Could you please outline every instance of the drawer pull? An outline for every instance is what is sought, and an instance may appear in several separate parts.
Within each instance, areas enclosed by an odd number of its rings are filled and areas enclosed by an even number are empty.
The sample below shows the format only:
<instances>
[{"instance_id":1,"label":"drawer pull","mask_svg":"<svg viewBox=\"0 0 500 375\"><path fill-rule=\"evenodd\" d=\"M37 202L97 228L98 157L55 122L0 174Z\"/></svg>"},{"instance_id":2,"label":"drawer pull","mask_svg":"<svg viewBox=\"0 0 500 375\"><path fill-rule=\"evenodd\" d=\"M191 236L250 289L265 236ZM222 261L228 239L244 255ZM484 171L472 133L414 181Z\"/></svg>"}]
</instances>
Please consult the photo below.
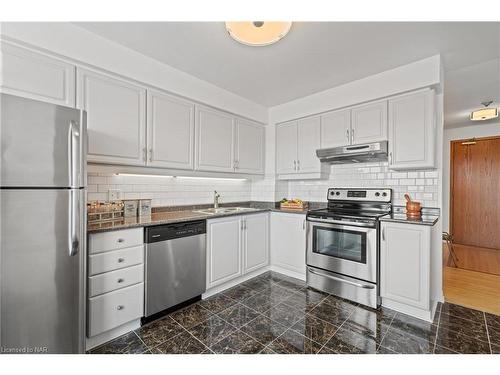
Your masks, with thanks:
<instances>
[{"instance_id":1,"label":"drawer pull","mask_svg":"<svg viewBox=\"0 0 500 375\"><path fill-rule=\"evenodd\" d=\"M123 263L125 260L125 258L118 258L118 263Z\"/></svg>"},{"instance_id":2,"label":"drawer pull","mask_svg":"<svg viewBox=\"0 0 500 375\"><path fill-rule=\"evenodd\" d=\"M124 279L122 278L120 278L116 281L119 283L125 282L124 281Z\"/></svg>"},{"instance_id":3,"label":"drawer pull","mask_svg":"<svg viewBox=\"0 0 500 375\"><path fill-rule=\"evenodd\" d=\"M124 306L122 305L118 305L117 308L117 310L123 310L124 308Z\"/></svg>"},{"instance_id":4,"label":"drawer pull","mask_svg":"<svg viewBox=\"0 0 500 375\"><path fill-rule=\"evenodd\" d=\"M117 242L121 243L125 242L125 239L121 238L118 238Z\"/></svg>"}]
</instances>

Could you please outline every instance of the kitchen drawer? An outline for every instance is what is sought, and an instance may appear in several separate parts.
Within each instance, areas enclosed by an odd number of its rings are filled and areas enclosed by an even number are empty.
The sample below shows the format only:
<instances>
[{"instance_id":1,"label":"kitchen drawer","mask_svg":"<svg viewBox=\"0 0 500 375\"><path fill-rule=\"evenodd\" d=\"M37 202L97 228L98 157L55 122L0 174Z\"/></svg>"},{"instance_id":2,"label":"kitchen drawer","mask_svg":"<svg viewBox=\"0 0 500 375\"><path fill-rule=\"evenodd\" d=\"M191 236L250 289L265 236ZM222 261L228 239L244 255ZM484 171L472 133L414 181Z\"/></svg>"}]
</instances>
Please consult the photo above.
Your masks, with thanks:
<instances>
[{"instance_id":1,"label":"kitchen drawer","mask_svg":"<svg viewBox=\"0 0 500 375\"><path fill-rule=\"evenodd\" d=\"M144 284L140 283L129 287L95 297L89 299L89 318L88 333L89 337L93 336L112 329L143 316L144 294Z\"/></svg>"},{"instance_id":2,"label":"kitchen drawer","mask_svg":"<svg viewBox=\"0 0 500 375\"><path fill-rule=\"evenodd\" d=\"M140 264L144 262L144 245L132 247L89 256L89 276L91 276L105 272L118 270L123 268Z\"/></svg>"},{"instance_id":3,"label":"kitchen drawer","mask_svg":"<svg viewBox=\"0 0 500 375\"><path fill-rule=\"evenodd\" d=\"M101 233L94 233L89 236L89 254L93 254L113 250L135 246L143 244L143 228L134 228L132 229L121 230Z\"/></svg>"},{"instance_id":4,"label":"kitchen drawer","mask_svg":"<svg viewBox=\"0 0 500 375\"><path fill-rule=\"evenodd\" d=\"M89 296L92 297L136 284L144 281L144 268L142 264L136 266L130 267L115 271L105 273L95 276L89 278Z\"/></svg>"}]
</instances>

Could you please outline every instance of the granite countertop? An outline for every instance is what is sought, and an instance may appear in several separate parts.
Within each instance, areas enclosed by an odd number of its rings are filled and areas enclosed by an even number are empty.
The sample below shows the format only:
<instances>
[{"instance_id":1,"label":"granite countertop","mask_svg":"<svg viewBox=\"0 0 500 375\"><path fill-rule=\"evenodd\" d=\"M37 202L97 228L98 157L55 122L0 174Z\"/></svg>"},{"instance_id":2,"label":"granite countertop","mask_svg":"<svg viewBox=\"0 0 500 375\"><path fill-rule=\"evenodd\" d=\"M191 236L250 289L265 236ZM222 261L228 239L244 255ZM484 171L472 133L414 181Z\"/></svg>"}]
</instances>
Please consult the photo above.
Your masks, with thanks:
<instances>
[{"instance_id":1,"label":"granite countertop","mask_svg":"<svg viewBox=\"0 0 500 375\"><path fill-rule=\"evenodd\" d=\"M201 213L196 211L207 208L205 207L201 208L195 207L187 209L163 211L160 210L152 213L150 217L133 217L111 222L92 224L87 224L87 232L90 233L102 232L139 227L145 227L157 225L176 223L189 221L202 220L239 215L243 215L269 211L290 213L297 214L306 214L308 209L300 210L287 210L278 208L272 203L267 205L263 204L259 205L245 205L241 204L227 205L228 206L250 208L245 210L233 212L210 214Z\"/></svg>"},{"instance_id":2,"label":"granite countertop","mask_svg":"<svg viewBox=\"0 0 500 375\"><path fill-rule=\"evenodd\" d=\"M422 215L416 218L414 217L409 217L406 215L405 208L400 206L395 206L392 213L384 216L380 218L380 221L392 222L396 222L421 225L426 225L431 226L435 225L438 220L440 216L440 210L437 208L422 208Z\"/></svg>"}]
</instances>

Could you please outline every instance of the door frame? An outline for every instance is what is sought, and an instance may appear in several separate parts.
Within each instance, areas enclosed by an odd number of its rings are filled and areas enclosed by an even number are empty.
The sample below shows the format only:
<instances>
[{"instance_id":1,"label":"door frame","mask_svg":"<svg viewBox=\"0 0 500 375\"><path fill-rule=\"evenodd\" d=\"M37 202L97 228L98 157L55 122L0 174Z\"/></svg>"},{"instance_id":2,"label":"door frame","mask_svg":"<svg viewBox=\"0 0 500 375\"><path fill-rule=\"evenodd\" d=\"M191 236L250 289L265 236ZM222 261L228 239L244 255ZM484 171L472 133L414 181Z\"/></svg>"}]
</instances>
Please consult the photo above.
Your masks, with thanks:
<instances>
[{"instance_id":1,"label":"door frame","mask_svg":"<svg viewBox=\"0 0 500 375\"><path fill-rule=\"evenodd\" d=\"M450 141L450 188L449 195L450 193L449 205L450 203L449 210L449 226L450 234L454 234L454 222L453 218L454 198L454 165L454 145L457 143L461 143L471 141L484 141L496 139L500 139L500 136L489 136L485 137L475 137Z\"/></svg>"}]
</instances>

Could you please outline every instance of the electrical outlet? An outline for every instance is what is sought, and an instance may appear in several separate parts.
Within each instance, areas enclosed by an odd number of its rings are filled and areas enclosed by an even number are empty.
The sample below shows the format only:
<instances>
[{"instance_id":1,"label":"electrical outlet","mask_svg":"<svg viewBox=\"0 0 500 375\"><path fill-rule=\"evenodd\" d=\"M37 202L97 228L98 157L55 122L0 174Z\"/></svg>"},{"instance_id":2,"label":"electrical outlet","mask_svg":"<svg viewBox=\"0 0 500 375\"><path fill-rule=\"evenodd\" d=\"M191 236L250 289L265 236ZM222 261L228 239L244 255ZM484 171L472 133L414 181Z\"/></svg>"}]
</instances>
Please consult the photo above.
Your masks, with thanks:
<instances>
[{"instance_id":1,"label":"electrical outlet","mask_svg":"<svg viewBox=\"0 0 500 375\"><path fill-rule=\"evenodd\" d=\"M117 189L109 189L108 192L108 201L113 202L111 201L116 201L121 199L121 190Z\"/></svg>"}]
</instances>

